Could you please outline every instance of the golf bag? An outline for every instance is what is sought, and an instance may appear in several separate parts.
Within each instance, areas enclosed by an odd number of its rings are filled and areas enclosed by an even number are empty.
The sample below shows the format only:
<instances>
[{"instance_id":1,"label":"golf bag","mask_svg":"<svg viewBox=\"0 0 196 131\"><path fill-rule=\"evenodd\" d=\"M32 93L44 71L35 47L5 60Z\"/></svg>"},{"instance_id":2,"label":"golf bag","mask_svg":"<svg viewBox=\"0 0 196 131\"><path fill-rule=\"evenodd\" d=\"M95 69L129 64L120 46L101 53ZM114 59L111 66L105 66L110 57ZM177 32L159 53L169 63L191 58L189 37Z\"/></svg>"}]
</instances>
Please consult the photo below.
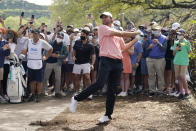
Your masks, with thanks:
<instances>
[{"instance_id":1,"label":"golf bag","mask_svg":"<svg viewBox=\"0 0 196 131\"><path fill-rule=\"evenodd\" d=\"M10 100L10 103L21 103L23 99L23 96L25 95L25 91L24 93L26 86L27 88L26 83L23 77L23 76L25 73L25 72L21 63L21 62L16 54L14 54L12 58L10 60L10 71L8 76L7 85L7 94Z\"/></svg>"}]
</instances>

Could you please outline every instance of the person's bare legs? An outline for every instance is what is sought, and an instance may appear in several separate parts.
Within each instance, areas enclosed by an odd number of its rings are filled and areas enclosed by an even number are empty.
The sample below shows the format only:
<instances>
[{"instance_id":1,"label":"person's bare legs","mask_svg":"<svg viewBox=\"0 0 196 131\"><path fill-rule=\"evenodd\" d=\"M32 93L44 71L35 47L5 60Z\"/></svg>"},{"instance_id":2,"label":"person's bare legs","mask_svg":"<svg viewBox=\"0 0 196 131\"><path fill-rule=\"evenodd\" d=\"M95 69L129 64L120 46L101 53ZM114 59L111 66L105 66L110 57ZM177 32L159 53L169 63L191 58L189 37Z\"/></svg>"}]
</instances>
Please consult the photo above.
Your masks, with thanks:
<instances>
[{"instance_id":1,"label":"person's bare legs","mask_svg":"<svg viewBox=\"0 0 196 131\"><path fill-rule=\"evenodd\" d=\"M172 77L172 71L170 70L166 70L165 69L164 74L165 85L166 87L165 86L166 90L169 90L170 88Z\"/></svg>"},{"instance_id":2,"label":"person's bare legs","mask_svg":"<svg viewBox=\"0 0 196 131\"><path fill-rule=\"evenodd\" d=\"M74 78L75 82L74 80L74 86L76 93L79 93L80 84L81 76L77 74L74 74Z\"/></svg>"},{"instance_id":3,"label":"person's bare legs","mask_svg":"<svg viewBox=\"0 0 196 131\"><path fill-rule=\"evenodd\" d=\"M85 82L85 87L87 87L91 85L91 83L90 74L88 73L83 75L84 79L83 79Z\"/></svg>"},{"instance_id":4,"label":"person's bare legs","mask_svg":"<svg viewBox=\"0 0 196 131\"><path fill-rule=\"evenodd\" d=\"M35 95L35 90L36 92L35 88L36 90L36 81L32 81L30 82L31 94L34 95Z\"/></svg>"},{"instance_id":5,"label":"person's bare legs","mask_svg":"<svg viewBox=\"0 0 196 131\"><path fill-rule=\"evenodd\" d=\"M40 95L42 91L43 83L41 82L37 82L37 94Z\"/></svg>"},{"instance_id":6,"label":"person's bare legs","mask_svg":"<svg viewBox=\"0 0 196 131\"><path fill-rule=\"evenodd\" d=\"M95 83L97 78L97 71L93 70L91 71L92 83Z\"/></svg>"},{"instance_id":7,"label":"person's bare legs","mask_svg":"<svg viewBox=\"0 0 196 131\"><path fill-rule=\"evenodd\" d=\"M125 83L124 92L126 92L127 94L128 90L129 86L130 86L129 73L125 73L124 75Z\"/></svg>"},{"instance_id":8,"label":"person's bare legs","mask_svg":"<svg viewBox=\"0 0 196 131\"><path fill-rule=\"evenodd\" d=\"M125 80L124 73L122 73L121 78L121 84L122 92L126 91L125 90Z\"/></svg>"}]
</instances>

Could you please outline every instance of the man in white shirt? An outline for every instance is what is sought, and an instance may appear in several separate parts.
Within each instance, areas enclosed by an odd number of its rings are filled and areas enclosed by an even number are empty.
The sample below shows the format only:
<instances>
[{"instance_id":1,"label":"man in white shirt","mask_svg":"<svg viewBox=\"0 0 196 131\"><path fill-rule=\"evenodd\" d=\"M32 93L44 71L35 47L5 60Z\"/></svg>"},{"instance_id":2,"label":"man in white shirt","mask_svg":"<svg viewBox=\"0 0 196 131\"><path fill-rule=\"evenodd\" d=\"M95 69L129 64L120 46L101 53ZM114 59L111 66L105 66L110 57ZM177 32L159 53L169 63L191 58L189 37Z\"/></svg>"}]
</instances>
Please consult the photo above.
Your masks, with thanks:
<instances>
[{"instance_id":1,"label":"man in white shirt","mask_svg":"<svg viewBox=\"0 0 196 131\"><path fill-rule=\"evenodd\" d=\"M32 41L30 38L28 44L26 44L23 51L22 50L22 54L27 54L28 51L27 60L28 73L30 81L31 93L29 100L30 101L36 100L36 102L39 102L40 100L40 95L42 91L43 72L43 61L47 60L48 58L51 54L53 50L52 46L45 41L46 40L39 39L39 34L40 34L39 30L36 30L36 29L32 31L33 37ZM42 49L47 50L48 52L44 57L42 54ZM35 97L35 93L37 90L37 94Z\"/></svg>"}]
</instances>

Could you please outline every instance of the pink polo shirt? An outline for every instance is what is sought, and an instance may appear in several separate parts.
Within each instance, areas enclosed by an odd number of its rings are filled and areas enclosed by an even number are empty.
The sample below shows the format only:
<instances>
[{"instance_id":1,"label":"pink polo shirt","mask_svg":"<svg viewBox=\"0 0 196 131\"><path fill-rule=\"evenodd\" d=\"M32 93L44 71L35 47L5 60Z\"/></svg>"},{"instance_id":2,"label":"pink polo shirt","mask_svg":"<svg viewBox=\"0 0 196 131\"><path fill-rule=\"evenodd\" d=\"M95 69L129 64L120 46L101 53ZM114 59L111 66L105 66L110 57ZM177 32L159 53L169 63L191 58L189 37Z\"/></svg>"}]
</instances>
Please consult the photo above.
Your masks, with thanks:
<instances>
[{"instance_id":1,"label":"pink polo shirt","mask_svg":"<svg viewBox=\"0 0 196 131\"><path fill-rule=\"evenodd\" d=\"M121 46L119 45L123 44L120 42L122 42L122 38L120 37L114 36L110 36L111 31L114 30L113 28L105 25L101 25L98 30L98 35L100 47L100 56L103 56L115 59L121 59L123 58L121 50Z\"/></svg>"}]
</instances>

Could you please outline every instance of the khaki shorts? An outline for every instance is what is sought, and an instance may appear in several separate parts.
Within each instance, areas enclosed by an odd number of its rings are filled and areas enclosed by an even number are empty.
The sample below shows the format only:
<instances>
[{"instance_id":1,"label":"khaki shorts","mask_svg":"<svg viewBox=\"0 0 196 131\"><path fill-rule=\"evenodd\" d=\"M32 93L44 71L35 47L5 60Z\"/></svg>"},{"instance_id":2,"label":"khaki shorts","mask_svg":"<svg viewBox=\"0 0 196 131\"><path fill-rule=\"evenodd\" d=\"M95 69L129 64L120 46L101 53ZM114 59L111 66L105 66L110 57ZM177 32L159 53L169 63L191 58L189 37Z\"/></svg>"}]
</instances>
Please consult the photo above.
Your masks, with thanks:
<instances>
[{"instance_id":1,"label":"khaki shorts","mask_svg":"<svg viewBox=\"0 0 196 131\"><path fill-rule=\"evenodd\" d=\"M4 70L3 68L0 68L0 80L3 80L3 76Z\"/></svg>"},{"instance_id":2,"label":"khaki shorts","mask_svg":"<svg viewBox=\"0 0 196 131\"><path fill-rule=\"evenodd\" d=\"M179 76L181 76L185 77L186 76L187 66L179 65L174 65L175 73L176 80Z\"/></svg>"}]
</instances>

